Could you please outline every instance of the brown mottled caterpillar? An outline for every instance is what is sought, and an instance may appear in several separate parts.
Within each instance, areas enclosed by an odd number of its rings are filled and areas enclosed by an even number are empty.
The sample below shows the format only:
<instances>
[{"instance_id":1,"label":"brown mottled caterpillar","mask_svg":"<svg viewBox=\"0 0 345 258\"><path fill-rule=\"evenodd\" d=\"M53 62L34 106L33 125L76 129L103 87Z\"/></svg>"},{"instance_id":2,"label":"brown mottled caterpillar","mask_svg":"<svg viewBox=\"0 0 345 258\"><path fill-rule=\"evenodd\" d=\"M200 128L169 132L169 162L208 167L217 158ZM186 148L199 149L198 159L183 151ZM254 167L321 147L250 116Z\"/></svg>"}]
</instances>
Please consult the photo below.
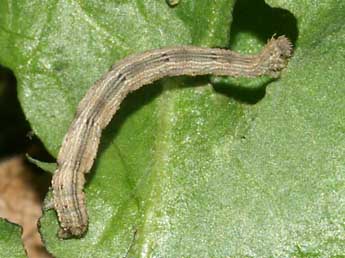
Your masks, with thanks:
<instances>
[{"instance_id":1,"label":"brown mottled caterpillar","mask_svg":"<svg viewBox=\"0 0 345 258\"><path fill-rule=\"evenodd\" d=\"M193 76L200 75L237 76L254 77L264 75L277 77L279 73L287 64L287 60L291 56L292 46L289 40L284 35L269 41L261 53L254 55L243 55L227 50L188 46L170 47L152 50L130 56L117 63L93 85L79 104L75 116L65 137L58 155L57 162L58 166L52 181L54 207L57 212L61 229L59 233L59 237L80 236L87 231L88 220L83 189L85 181L84 174L89 172L95 159L102 131L107 125L118 109L121 103L128 93L163 77L186 75Z\"/></svg>"}]
</instances>

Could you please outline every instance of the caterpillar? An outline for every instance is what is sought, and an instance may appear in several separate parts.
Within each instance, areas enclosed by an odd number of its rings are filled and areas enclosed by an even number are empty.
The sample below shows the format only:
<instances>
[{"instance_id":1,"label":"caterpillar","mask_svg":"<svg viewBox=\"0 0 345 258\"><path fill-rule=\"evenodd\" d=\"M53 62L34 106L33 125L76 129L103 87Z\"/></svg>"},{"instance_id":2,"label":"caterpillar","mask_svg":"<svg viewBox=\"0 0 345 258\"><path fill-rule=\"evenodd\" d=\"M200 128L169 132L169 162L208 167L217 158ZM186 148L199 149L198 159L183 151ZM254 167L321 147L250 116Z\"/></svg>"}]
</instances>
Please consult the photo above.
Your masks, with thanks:
<instances>
[{"instance_id":1,"label":"caterpillar","mask_svg":"<svg viewBox=\"0 0 345 258\"><path fill-rule=\"evenodd\" d=\"M60 226L59 237L64 238L81 236L87 231L88 219L83 188L85 181L85 174L89 172L96 156L102 130L106 127L119 108L121 103L127 94L164 77L187 75L189 76L206 75L255 77L265 75L278 78L281 70L285 68L292 51L292 43L284 36L270 39L261 52L255 55L243 55L229 50L191 46L181 46L156 49L129 56L118 62L91 87L79 104L74 118L65 136L57 158L57 169L52 179L53 199L53 207L57 213Z\"/></svg>"}]
</instances>

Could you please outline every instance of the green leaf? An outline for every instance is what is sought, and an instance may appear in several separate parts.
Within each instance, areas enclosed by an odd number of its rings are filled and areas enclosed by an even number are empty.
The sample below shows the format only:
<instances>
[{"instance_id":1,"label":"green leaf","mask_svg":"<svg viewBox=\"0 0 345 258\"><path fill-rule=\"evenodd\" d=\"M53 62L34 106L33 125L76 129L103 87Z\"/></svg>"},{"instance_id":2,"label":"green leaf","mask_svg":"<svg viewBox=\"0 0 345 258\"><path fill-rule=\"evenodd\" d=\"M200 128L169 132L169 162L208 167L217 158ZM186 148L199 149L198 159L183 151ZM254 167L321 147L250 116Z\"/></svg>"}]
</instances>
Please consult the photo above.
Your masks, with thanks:
<instances>
[{"instance_id":1,"label":"green leaf","mask_svg":"<svg viewBox=\"0 0 345 258\"><path fill-rule=\"evenodd\" d=\"M47 211L42 221L41 231L50 251L57 257L319 257L343 255L345 251L344 236L345 204L345 165L343 159L345 152L345 89L343 85L345 54L345 2L340 0L326 0L316 5L313 1L268 0L271 7L261 1L237 1L230 35L234 0L213 1L209 0L182 1L171 9L164 0L101 2L64 1L38 1L0 1L0 63L12 69L18 80L20 102L34 131L42 140L52 154L56 154L78 103L89 87L115 62L131 53L168 45L188 44L225 47L229 45L237 51L251 53L258 51L275 32L288 35L295 42L295 53L288 67L277 82L256 80L252 83L244 81L217 82L212 86L206 77L164 79L152 86L145 87L127 97L113 121L103 134L100 151L92 172L88 177L85 191L90 222L88 233L84 238L60 241L55 237L58 227L56 213Z\"/></svg>"},{"instance_id":2,"label":"green leaf","mask_svg":"<svg viewBox=\"0 0 345 258\"><path fill-rule=\"evenodd\" d=\"M37 166L43 170L52 174L53 174L57 167L57 164L55 163L45 162L38 160L34 158L33 158L27 154L26 153L26 157L28 160L29 161Z\"/></svg>"},{"instance_id":3,"label":"green leaf","mask_svg":"<svg viewBox=\"0 0 345 258\"><path fill-rule=\"evenodd\" d=\"M22 258L26 257L24 249L21 240L21 233L18 226L16 226L0 218L0 253L2 257L21 258Z\"/></svg>"}]
</instances>

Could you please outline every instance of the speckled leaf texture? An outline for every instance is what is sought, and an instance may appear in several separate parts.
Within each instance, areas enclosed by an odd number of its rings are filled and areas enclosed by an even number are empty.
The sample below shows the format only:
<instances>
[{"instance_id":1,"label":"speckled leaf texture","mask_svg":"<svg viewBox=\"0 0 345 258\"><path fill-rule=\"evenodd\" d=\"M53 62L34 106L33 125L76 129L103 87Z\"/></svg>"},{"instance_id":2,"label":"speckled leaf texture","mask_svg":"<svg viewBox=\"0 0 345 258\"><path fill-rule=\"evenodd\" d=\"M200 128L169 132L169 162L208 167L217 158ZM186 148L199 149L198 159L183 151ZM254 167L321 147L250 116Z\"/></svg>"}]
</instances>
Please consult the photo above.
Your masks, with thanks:
<instances>
[{"instance_id":1,"label":"speckled leaf texture","mask_svg":"<svg viewBox=\"0 0 345 258\"><path fill-rule=\"evenodd\" d=\"M0 257L22 258L26 257L24 249L21 240L21 231L19 227L8 222L3 219L0 219Z\"/></svg>"},{"instance_id":2,"label":"speckled leaf texture","mask_svg":"<svg viewBox=\"0 0 345 258\"><path fill-rule=\"evenodd\" d=\"M294 43L296 52L279 80L240 80L206 77L190 78L184 77L165 79L143 88L127 97L116 116L103 134L99 153L85 188L90 223L87 235L82 239L59 240L56 235L58 227L55 211L46 212L41 221L41 231L49 251L57 257L342 257L345 253L345 89L344 81L345 45L345 0L300 1L278 0L218 0L182 0L173 9L163 0L78 1L74 0L46 1L12 1L0 0L0 63L13 70L17 78L20 102L33 129L55 157L78 103L87 90L113 63L129 54L163 46L188 44L215 47L229 47L242 53L257 53L274 33L287 35Z\"/></svg>"}]
</instances>

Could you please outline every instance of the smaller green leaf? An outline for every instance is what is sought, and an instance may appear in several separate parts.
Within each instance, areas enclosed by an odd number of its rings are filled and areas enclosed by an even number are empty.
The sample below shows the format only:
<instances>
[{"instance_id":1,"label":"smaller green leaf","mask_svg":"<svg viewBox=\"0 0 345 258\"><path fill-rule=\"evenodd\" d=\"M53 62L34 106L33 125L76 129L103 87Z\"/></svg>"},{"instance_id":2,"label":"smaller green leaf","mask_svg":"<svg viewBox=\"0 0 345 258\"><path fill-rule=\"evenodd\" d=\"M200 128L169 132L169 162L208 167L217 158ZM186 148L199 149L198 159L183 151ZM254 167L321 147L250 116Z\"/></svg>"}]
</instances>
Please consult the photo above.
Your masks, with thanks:
<instances>
[{"instance_id":1,"label":"smaller green leaf","mask_svg":"<svg viewBox=\"0 0 345 258\"><path fill-rule=\"evenodd\" d=\"M53 174L57 167L57 164L55 163L44 162L31 157L27 153L26 156L29 161L37 166L43 170L52 174Z\"/></svg>"},{"instance_id":2,"label":"smaller green leaf","mask_svg":"<svg viewBox=\"0 0 345 258\"><path fill-rule=\"evenodd\" d=\"M5 221L5 220L0 218L0 255L2 257L9 257L14 258L21 257L26 257L25 252L22 245L21 238L21 233L18 226L15 225Z\"/></svg>"}]
</instances>

